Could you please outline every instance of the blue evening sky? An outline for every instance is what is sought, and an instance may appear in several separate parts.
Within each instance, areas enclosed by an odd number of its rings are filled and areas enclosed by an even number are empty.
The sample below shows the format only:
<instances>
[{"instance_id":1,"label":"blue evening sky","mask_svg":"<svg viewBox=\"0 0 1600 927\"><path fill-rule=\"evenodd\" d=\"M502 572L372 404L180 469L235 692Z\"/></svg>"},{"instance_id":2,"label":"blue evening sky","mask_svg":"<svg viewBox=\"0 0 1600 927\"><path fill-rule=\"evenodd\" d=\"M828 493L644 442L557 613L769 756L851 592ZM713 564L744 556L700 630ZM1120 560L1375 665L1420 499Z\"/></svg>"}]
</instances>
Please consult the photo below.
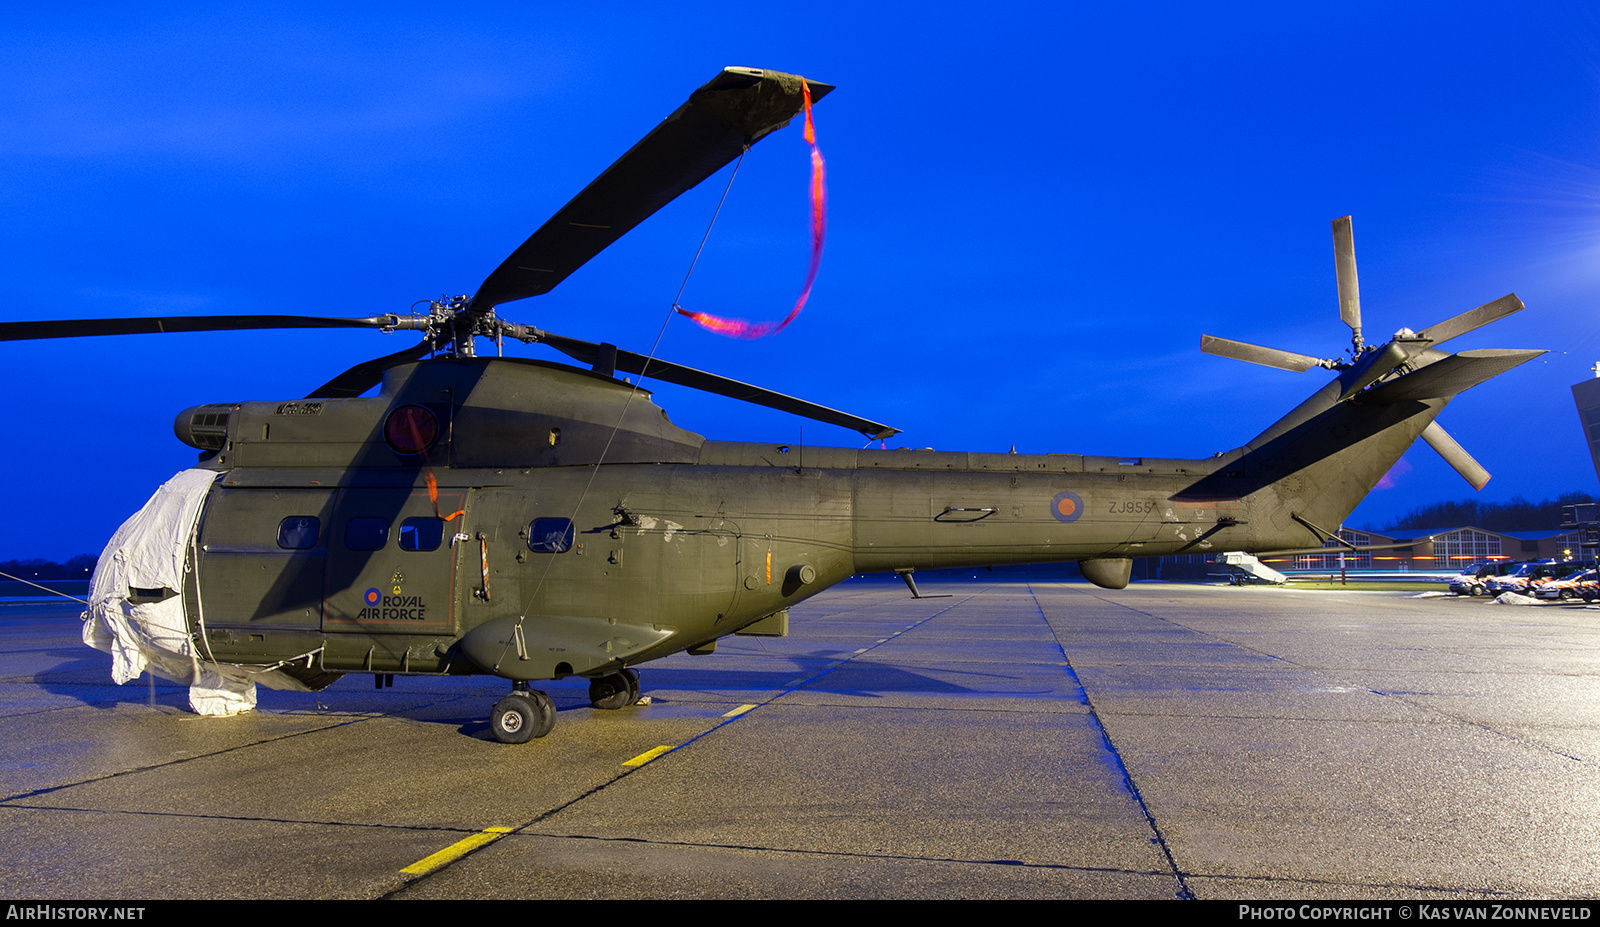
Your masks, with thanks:
<instances>
[{"instance_id":1,"label":"blue evening sky","mask_svg":"<svg viewBox=\"0 0 1600 927\"><path fill-rule=\"evenodd\" d=\"M882 420L906 430L890 447L1197 457L1242 444L1319 386L1327 373L1294 374L1201 355L1202 332L1330 357L1350 344L1337 312L1329 220L1352 213L1368 341L1428 325L1514 290L1530 309L1449 346L1550 348L1552 353L1458 398L1440 420L1495 476L1481 497L1492 502L1598 488L1568 390L1600 357L1600 19L1587 4L876 4L809 2L792 4L358 4L9 6L0 17L0 262L11 319L207 313L382 314L443 293L468 293L533 229L724 65L778 68L839 85L815 113L832 197L826 255L809 308L789 330L761 342L730 341L672 320L660 355ZM171 435L174 414L200 402L297 398L351 364L404 347L412 336L352 331L149 336L0 344L9 398L9 524L0 535L0 558L96 553L117 525L195 454ZM764 140L747 159L683 302L714 314L769 320L785 314L806 273L807 156L797 125ZM546 296L502 306L503 316L565 334L648 352L721 192L725 173L671 205ZM655 395L677 423L711 438L860 446L855 433L664 385ZM1473 492L1420 443L1350 520L1381 522L1417 506Z\"/></svg>"}]
</instances>

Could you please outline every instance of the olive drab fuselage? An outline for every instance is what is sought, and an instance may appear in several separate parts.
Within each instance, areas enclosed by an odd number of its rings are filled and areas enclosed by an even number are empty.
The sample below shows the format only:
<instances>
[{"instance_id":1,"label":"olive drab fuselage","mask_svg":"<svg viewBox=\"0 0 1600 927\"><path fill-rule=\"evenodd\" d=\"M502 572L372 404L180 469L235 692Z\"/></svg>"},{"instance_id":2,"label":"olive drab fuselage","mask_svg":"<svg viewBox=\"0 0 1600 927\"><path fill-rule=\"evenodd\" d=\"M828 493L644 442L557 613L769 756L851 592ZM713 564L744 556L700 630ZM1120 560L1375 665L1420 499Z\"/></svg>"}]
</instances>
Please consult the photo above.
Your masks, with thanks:
<instances>
[{"instance_id":1,"label":"olive drab fuselage","mask_svg":"<svg viewBox=\"0 0 1600 927\"><path fill-rule=\"evenodd\" d=\"M260 665L305 657L298 673L494 674L520 681L596 674L716 642L856 573L1077 560L1091 579L1114 588L1126 582L1128 557L1305 543L1306 530L1278 510L1325 493L1315 465L1284 481L1243 451L1196 460L827 448L708 441L673 424L643 390L602 374L535 360L444 357L390 368L377 397L208 405L185 411L175 425L181 439L208 449L200 465L219 471L201 515L185 596L199 652L217 661ZM1376 481L1389 464L1380 462L1339 478Z\"/></svg>"}]
</instances>

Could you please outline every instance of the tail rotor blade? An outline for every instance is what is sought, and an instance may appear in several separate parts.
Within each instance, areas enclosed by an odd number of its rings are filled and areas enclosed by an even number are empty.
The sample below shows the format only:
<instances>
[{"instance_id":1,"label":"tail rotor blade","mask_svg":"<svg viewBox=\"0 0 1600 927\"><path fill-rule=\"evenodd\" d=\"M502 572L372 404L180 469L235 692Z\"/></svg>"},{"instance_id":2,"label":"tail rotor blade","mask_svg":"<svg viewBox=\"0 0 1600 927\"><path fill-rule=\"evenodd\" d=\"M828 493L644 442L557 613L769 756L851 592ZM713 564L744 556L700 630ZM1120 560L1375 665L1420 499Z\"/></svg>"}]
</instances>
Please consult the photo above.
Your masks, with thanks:
<instances>
[{"instance_id":1,"label":"tail rotor blade","mask_svg":"<svg viewBox=\"0 0 1600 927\"><path fill-rule=\"evenodd\" d=\"M1491 478L1490 474L1479 464L1436 422L1431 422L1422 433L1422 438L1476 490L1481 490Z\"/></svg>"},{"instance_id":2,"label":"tail rotor blade","mask_svg":"<svg viewBox=\"0 0 1600 927\"><path fill-rule=\"evenodd\" d=\"M1317 366L1330 367L1334 365L1331 361L1295 353L1202 334L1201 351L1206 353L1296 372L1303 372Z\"/></svg>"},{"instance_id":3,"label":"tail rotor blade","mask_svg":"<svg viewBox=\"0 0 1600 927\"><path fill-rule=\"evenodd\" d=\"M1474 330L1525 308L1523 302L1513 293L1436 324L1419 333L1418 337L1423 338L1435 345Z\"/></svg>"},{"instance_id":4,"label":"tail rotor blade","mask_svg":"<svg viewBox=\"0 0 1600 927\"><path fill-rule=\"evenodd\" d=\"M1353 242L1352 218L1347 216L1332 221L1332 226L1336 260L1336 269L1341 320L1351 328L1358 352L1362 344L1359 292Z\"/></svg>"}]
</instances>

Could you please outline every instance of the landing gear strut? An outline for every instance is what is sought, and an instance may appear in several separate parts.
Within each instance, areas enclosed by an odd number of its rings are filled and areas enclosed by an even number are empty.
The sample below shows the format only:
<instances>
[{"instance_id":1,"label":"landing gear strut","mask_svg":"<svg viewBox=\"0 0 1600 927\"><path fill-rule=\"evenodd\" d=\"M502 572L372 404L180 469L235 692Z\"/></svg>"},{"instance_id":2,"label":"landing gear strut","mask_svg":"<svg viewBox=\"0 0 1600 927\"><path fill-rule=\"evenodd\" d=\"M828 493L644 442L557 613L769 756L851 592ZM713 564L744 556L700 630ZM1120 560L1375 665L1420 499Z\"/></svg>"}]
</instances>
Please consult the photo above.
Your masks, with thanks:
<instances>
[{"instance_id":1,"label":"landing gear strut","mask_svg":"<svg viewBox=\"0 0 1600 927\"><path fill-rule=\"evenodd\" d=\"M631 669L624 668L617 672L595 678L590 681L589 696L594 708L607 710L619 709L635 703L640 699L640 687L638 675Z\"/></svg>"},{"instance_id":2,"label":"landing gear strut","mask_svg":"<svg viewBox=\"0 0 1600 927\"><path fill-rule=\"evenodd\" d=\"M544 692L530 689L525 682L515 682L513 692L496 703L491 712L491 727L494 737L502 743L524 743L531 739L545 736L552 730L555 722L555 709L552 701Z\"/></svg>"}]
</instances>

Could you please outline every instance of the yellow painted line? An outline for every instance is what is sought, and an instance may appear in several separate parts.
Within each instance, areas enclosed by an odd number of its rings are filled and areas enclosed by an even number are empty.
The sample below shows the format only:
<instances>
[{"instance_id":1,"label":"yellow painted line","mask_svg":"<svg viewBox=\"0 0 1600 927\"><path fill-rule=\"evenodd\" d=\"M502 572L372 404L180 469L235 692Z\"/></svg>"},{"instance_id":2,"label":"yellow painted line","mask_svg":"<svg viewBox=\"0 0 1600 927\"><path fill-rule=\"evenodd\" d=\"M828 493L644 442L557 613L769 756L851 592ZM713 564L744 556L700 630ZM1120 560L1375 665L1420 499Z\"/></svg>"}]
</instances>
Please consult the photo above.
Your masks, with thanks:
<instances>
[{"instance_id":1,"label":"yellow painted line","mask_svg":"<svg viewBox=\"0 0 1600 927\"><path fill-rule=\"evenodd\" d=\"M867 652L867 648L863 648L855 651L854 650L854 654L859 654Z\"/></svg>"},{"instance_id":2,"label":"yellow painted line","mask_svg":"<svg viewBox=\"0 0 1600 927\"><path fill-rule=\"evenodd\" d=\"M744 704L722 715L723 718L733 718L741 715L757 707L755 704Z\"/></svg>"},{"instance_id":3,"label":"yellow painted line","mask_svg":"<svg viewBox=\"0 0 1600 927\"><path fill-rule=\"evenodd\" d=\"M512 832L513 828L505 827L492 827L458 842L413 864L402 869L402 873L416 875L425 875L446 865L476 849Z\"/></svg>"},{"instance_id":4,"label":"yellow painted line","mask_svg":"<svg viewBox=\"0 0 1600 927\"><path fill-rule=\"evenodd\" d=\"M674 749L670 744L656 747L624 762L622 765L627 766L641 766L662 755Z\"/></svg>"}]
</instances>

